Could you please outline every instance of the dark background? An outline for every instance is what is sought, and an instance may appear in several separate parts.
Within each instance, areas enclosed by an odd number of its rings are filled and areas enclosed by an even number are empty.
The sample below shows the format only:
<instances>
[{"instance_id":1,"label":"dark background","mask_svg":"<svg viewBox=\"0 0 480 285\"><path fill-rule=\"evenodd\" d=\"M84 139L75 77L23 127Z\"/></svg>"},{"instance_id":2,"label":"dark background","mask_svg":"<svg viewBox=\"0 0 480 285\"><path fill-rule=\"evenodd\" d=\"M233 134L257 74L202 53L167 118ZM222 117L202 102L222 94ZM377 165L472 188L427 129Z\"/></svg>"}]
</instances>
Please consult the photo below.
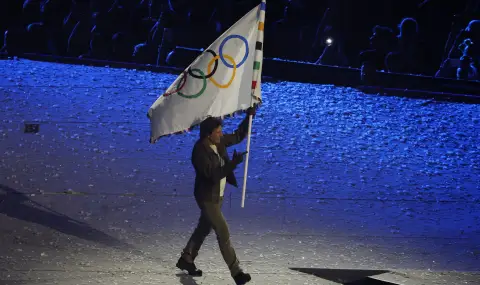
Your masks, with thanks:
<instances>
[{"instance_id":1,"label":"dark background","mask_svg":"<svg viewBox=\"0 0 480 285\"><path fill-rule=\"evenodd\" d=\"M279 0L267 2L265 57L269 57L314 62L320 64L359 67L366 62L373 62L377 70L434 75L447 58L459 59L463 54L457 50L461 42L455 38L463 39L462 31L470 21L478 18L479 1L399 0ZM259 0L68 0L3 0L0 14L0 31L5 31L5 37L1 39L2 51L14 55L28 52L153 64L176 64L165 60L169 53L177 46L204 48L259 2ZM396 57L388 64L384 64L388 54L401 52L402 47L398 37L399 25L404 18L412 18L417 22L418 32L409 43L413 51L407 56L413 63L407 66L397 64L406 61ZM373 28L378 25L384 27L384 33L372 44ZM442 72L442 77L456 77L454 68ZM330 36L335 43L325 52L325 41Z\"/></svg>"}]
</instances>

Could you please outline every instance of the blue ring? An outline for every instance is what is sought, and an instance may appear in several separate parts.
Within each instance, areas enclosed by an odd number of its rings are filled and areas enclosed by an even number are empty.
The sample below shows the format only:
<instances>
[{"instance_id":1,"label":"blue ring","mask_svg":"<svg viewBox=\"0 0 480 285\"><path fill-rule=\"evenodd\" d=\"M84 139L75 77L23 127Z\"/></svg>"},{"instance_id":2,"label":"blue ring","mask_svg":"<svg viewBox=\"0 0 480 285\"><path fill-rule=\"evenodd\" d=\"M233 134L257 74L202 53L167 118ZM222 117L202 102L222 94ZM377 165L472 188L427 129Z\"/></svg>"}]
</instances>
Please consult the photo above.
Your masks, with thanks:
<instances>
[{"instance_id":1,"label":"blue ring","mask_svg":"<svg viewBox=\"0 0 480 285\"><path fill-rule=\"evenodd\" d=\"M226 61L223 55L223 48L227 41L233 38L237 38L243 41L246 47L246 52L244 57L241 62L238 63L236 67L238 68L242 66L244 64L248 57L249 53L249 47L247 39L245 37L238 35L229 35L223 40L219 48L219 56L224 65L230 68L234 68L234 66Z\"/></svg>"}]
</instances>

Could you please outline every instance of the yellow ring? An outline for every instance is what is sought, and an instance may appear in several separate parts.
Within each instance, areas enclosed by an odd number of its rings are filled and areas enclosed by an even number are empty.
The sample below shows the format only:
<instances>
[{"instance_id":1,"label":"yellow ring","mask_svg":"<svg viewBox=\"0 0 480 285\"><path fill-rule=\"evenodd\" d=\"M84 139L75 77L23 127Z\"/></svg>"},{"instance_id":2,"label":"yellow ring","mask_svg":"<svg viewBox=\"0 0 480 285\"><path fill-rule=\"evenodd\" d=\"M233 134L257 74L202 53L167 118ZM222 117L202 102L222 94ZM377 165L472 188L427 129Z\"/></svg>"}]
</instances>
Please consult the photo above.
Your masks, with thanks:
<instances>
[{"instance_id":1,"label":"yellow ring","mask_svg":"<svg viewBox=\"0 0 480 285\"><path fill-rule=\"evenodd\" d=\"M223 57L229 61L230 61L233 66L233 73L231 78L229 82L223 85L220 84L211 76L209 79L213 84L219 88L227 88L231 85L235 78L236 73L237 65L234 59L230 56L224 54ZM212 65L215 61L219 59L221 57L218 55L214 57L213 57L211 61L209 62L207 70L208 70L208 74L210 74L212 70Z\"/></svg>"}]
</instances>

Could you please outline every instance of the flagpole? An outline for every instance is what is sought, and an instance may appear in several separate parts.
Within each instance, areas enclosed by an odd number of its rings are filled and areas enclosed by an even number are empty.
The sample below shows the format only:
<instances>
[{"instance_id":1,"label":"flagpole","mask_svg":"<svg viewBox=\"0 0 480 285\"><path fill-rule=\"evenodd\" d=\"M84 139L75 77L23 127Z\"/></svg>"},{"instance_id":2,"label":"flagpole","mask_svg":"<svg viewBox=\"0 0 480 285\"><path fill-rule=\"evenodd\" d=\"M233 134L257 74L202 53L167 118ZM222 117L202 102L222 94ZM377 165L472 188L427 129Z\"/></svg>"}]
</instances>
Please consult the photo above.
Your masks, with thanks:
<instances>
[{"instance_id":1,"label":"flagpole","mask_svg":"<svg viewBox=\"0 0 480 285\"><path fill-rule=\"evenodd\" d=\"M244 174L242 194L241 206L243 209L245 205L246 191L246 187L248 175L248 171L250 151L251 135L253 116L249 114L249 122L247 140L247 152L246 156ZM266 5L266 0L262 0L260 6L259 14L260 18L259 25L258 30L259 28L259 33L257 37L257 43L261 43L263 46L263 31L265 19L264 13ZM254 103L255 92L256 88L260 88L260 84L256 84L257 81L260 82L261 76L261 69L257 74L254 70L254 75L253 80L255 84L252 84L251 98L250 107L254 107ZM261 50L262 54L260 55L263 59L263 47ZM259 55L257 53L254 60L256 60ZM263 9L263 14L261 13ZM255 52L258 53L259 51Z\"/></svg>"},{"instance_id":2,"label":"flagpole","mask_svg":"<svg viewBox=\"0 0 480 285\"><path fill-rule=\"evenodd\" d=\"M242 197L241 206L243 209L245 205L246 189L246 185L248 174L249 157L250 151L251 133L253 117L252 115L249 115L249 122L247 140L247 151L245 163L244 177L243 182ZM250 107L253 107L253 95L252 97Z\"/></svg>"}]
</instances>

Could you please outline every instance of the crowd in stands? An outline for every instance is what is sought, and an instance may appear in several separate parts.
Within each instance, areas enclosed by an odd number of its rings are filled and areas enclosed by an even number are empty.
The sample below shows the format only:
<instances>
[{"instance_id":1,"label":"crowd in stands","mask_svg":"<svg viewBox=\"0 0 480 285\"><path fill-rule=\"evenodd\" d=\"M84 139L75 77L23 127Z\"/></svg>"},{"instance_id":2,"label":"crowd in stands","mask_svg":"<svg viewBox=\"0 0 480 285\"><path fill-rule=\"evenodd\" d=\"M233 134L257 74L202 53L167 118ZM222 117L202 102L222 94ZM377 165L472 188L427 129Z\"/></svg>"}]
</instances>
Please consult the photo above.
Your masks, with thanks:
<instances>
[{"instance_id":1,"label":"crowd in stands","mask_svg":"<svg viewBox=\"0 0 480 285\"><path fill-rule=\"evenodd\" d=\"M449 1L385 0L268 0L265 47L265 57L312 62L319 64L358 67L368 70L431 75L458 79L479 80L480 36L480 20L475 20L480 9L480 1L464 0ZM261 1L257 0L3 0L0 4L0 31L5 35L0 41L0 51L9 55L32 53L162 65L169 64L169 55L176 47L205 48L241 17Z\"/></svg>"}]
</instances>

